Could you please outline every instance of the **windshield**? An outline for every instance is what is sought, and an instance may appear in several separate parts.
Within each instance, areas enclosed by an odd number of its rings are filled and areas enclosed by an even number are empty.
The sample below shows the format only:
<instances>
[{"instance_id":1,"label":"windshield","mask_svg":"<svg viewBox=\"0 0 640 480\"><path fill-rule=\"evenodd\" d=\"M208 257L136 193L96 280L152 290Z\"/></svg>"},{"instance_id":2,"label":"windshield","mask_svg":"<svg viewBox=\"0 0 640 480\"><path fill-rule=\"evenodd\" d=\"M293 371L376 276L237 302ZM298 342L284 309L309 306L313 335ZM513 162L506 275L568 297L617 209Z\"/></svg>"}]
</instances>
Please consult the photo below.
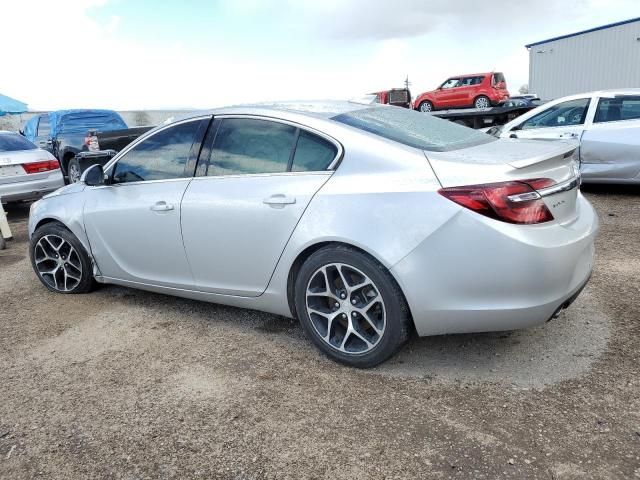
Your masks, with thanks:
<instances>
[{"instance_id":1,"label":"windshield","mask_svg":"<svg viewBox=\"0 0 640 480\"><path fill-rule=\"evenodd\" d=\"M423 113L408 109L397 107L377 107L352 111L331 118L333 120L379 136L416 148L429 151L448 151L465 148L497 140L495 138L467 127Z\"/></svg>"},{"instance_id":2,"label":"windshield","mask_svg":"<svg viewBox=\"0 0 640 480\"><path fill-rule=\"evenodd\" d=\"M109 131L127 128L126 124L118 114L114 113L81 113L64 115L61 120L59 133L85 133L89 130Z\"/></svg>"},{"instance_id":3,"label":"windshield","mask_svg":"<svg viewBox=\"0 0 640 480\"><path fill-rule=\"evenodd\" d=\"M6 134L0 134L0 152L12 152L17 151L32 150L37 148L36 145L31 142L22 136L18 134L12 133Z\"/></svg>"}]
</instances>

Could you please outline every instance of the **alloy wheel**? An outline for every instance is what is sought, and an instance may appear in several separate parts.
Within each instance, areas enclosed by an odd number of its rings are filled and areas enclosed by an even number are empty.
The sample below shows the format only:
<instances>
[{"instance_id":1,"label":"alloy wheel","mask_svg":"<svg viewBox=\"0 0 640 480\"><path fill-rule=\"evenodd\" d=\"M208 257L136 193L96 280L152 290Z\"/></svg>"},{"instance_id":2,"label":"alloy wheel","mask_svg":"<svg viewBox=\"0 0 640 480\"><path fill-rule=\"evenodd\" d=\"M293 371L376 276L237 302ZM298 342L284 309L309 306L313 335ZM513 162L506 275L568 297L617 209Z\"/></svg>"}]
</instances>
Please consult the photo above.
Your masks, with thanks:
<instances>
[{"instance_id":1,"label":"alloy wheel","mask_svg":"<svg viewBox=\"0 0 640 480\"><path fill-rule=\"evenodd\" d=\"M420 106L420 111L423 112L430 112L432 111L432 107L430 103L428 102L423 102Z\"/></svg>"},{"instance_id":2,"label":"alloy wheel","mask_svg":"<svg viewBox=\"0 0 640 480\"><path fill-rule=\"evenodd\" d=\"M69 292L75 289L80 283L82 276L82 264L78 253L70 243L58 235L48 234L39 239L34 250L34 262L39 275L51 288L61 292Z\"/></svg>"},{"instance_id":3,"label":"alloy wheel","mask_svg":"<svg viewBox=\"0 0 640 480\"><path fill-rule=\"evenodd\" d=\"M487 108L489 107L489 103L486 97L481 97L475 100L475 107L478 108Z\"/></svg>"},{"instance_id":4,"label":"alloy wheel","mask_svg":"<svg viewBox=\"0 0 640 480\"><path fill-rule=\"evenodd\" d=\"M306 289L306 301L307 313L316 332L328 345L341 352L349 354L364 354L375 348L383 337L386 325L386 309L379 289L370 278L361 271L352 266L340 263L331 263L318 268L311 276Z\"/></svg>"}]
</instances>

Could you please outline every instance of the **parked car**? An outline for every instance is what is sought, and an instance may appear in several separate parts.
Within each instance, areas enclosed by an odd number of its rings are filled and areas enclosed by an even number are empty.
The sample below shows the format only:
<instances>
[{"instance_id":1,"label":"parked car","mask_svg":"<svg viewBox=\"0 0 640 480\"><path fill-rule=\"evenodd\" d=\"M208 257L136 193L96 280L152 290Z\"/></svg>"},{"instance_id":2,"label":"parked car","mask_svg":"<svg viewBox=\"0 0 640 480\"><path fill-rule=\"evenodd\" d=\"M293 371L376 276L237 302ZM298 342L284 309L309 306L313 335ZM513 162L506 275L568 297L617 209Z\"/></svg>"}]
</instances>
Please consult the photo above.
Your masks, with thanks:
<instances>
[{"instance_id":1,"label":"parked car","mask_svg":"<svg viewBox=\"0 0 640 480\"><path fill-rule=\"evenodd\" d=\"M35 143L40 147L50 152L59 160L64 176L73 180L79 178L79 168L78 163L73 161L76 154L86 148L85 141L88 131L92 129L104 132L116 130L127 130L127 125L117 112L110 110L96 110L81 109L77 110L59 110L35 116L26 123L22 132L26 138Z\"/></svg>"},{"instance_id":2,"label":"parked car","mask_svg":"<svg viewBox=\"0 0 640 480\"><path fill-rule=\"evenodd\" d=\"M563 139L571 139L580 143L579 151L583 181L593 183L640 183L640 89L624 89L592 92L560 98L536 108L508 123L488 132L501 137L554 140Z\"/></svg>"},{"instance_id":3,"label":"parked car","mask_svg":"<svg viewBox=\"0 0 640 480\"><path fill-rule=\"evenodd\" d=\"M414 102L414 108L422 112L429 112L434 110L452 108L487 108L506 100L509 96L505 79L503 74L499 72L489 72L487 73L471 74L451 77L442 83L436 90L423 93L417 96Z\"/></svg>"},{"instance_id":4,"label":"parked car","mask_svg":"<svg viewBox=\"0 0 640 480\"><path fill-rule=\"evenodd\" d=\"M15 202L36 199L59 188L64 185L62 174L57 159L50 153L40 148L19 134L7 131L0 131L0 198L3 203Z\"/></svg>"},{"instance_id":5,"label":"parked car","mask_svg":"<svg viewBox=\"0 0 640 480\"><path fill-rule=\"evenodd\" d=\"M311 341L334 360L358 367L371 367L392 355L415 329L419 335L510 330L544 323L570 304L588 281L592 267L598 217L580 192L573 144L500 139L408 109L343 102L311 102L238 107L217 110L154 129L127 147L104 167L95 164L84 173L82 183L68 186L34 204L29 219L30 253L35 273L46 288L59 293L87 293L96 281L297 317Z\"/></svg>"}]
</instances>

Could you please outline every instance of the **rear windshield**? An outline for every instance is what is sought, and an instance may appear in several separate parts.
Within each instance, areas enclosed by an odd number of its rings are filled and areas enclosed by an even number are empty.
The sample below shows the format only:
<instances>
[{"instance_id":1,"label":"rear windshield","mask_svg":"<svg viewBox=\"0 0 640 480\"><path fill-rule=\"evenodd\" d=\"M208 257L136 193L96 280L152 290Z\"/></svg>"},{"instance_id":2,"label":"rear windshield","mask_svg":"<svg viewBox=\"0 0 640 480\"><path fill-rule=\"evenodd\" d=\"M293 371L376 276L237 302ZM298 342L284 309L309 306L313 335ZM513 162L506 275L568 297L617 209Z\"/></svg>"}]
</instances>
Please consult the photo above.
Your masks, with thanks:
<instances>
[{"instance_id":1,"label":"rear windshield","mask_svg":"<svg viewBox=\"0 0 640 480\"><path fill-rule=\"evenodd\" d=\"M85 133L89 130L94 129L101 131L108 131L128 128L118 113L81 113L65 115L61 118L59 133Z\"/></svg>"},{"instance_id":2,"label":"rear windshield","mask_svg":"<svg viewBox=\"0 0 640 480\"><path fill-rule=\"evenodd\" d=\"M8 152L30 150L37 149L36 145L31 142L21 135L12 133L6 134L0 134L0 152Z\"/></svg>"},{"instance_id":3,"label":"rear windshield","mask_svg":"<svg viewBox=\"0 0 640 480\"><path fill-rule=\"evenodd\" d=\"M423 113L408 109L397 107L378 107L352 111L331 118L336 121L405 145L428 151L448 151L465 148L497 140L493 137L467 127Z\"/></svg>"}]
</instances>

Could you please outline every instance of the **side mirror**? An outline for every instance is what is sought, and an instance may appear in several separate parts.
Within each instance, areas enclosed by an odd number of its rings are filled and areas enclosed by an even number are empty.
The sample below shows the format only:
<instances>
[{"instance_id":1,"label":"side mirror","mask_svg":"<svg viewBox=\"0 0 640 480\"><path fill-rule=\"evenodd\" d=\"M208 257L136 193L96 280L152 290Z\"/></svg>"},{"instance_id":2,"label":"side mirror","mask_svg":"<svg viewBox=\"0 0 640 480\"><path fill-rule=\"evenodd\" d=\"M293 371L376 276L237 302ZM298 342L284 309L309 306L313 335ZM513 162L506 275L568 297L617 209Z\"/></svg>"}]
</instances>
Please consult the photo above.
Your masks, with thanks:
<instances>
[{"instance_id":1,"label":"side mirror","mask_svg":"<svg viewBox=\"0 0 640 480\"><path fill-rule=\"evenodd\" d=\"M80 181L84 183L88 186L98 186L105 185L105 174L102 165L96 164L91 166L86 170L82 174Z\"/></svg>"},{"instance_id":2,"label":"side mirror","mask_svg":"<svg viewBox=\"0 0 640 480\"><path fill-rule=\"evenodd\" d=\"M20 128L19 133L20 135L25 136L25 134L23 130L21 129Z\"/></svg>"}]
</instances>

